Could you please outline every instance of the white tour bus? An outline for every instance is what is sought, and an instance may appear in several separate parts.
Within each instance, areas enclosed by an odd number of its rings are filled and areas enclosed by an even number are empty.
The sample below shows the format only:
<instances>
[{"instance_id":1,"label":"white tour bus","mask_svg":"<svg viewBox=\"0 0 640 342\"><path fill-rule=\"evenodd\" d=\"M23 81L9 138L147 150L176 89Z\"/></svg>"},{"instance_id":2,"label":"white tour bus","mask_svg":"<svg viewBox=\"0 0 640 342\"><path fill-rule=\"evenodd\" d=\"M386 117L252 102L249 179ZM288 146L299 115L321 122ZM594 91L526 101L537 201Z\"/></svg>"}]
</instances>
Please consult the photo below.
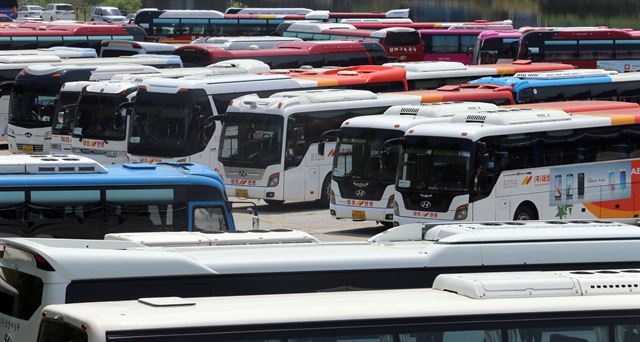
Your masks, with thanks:
<instances>
[{"instance_id":1,"label":"white tour bus","mask_svg":"<svg viewBox=\"0 0 640 342\"><path fill-rule=\"evenodd\" d=\"M640 149L640 125L635 114L618 114L614 111L595 114L571 114L558 110L532 109L503 109L496 111L457 114L449 122L415 126L406 133L401 143L403 147L397 174L394 211L394 221L399 223L462 220L483 221L517 219L586 219L599 218L634 219L640 212L640 202L635 201L639 163Z\"/></svg>"},{"instance_id":2,"label":"white tour bus","mask_svg":"<svg viewBox=\"0 0 640 342\"><path fill-rule=\"evenodd\" d=\"M148 79L161 77L166 79L193 76L222 77L237 74L247 74L248 70L241 67L230 67L214 64L208 67L196 68L164 69L155 73L135 75L117 75L109 81L97 82L83 88L76 106L73 110L73 121L71 125L72 130L70 146L76 154L85 156L96 160L102 163L122 163L127 161L127 139L130 123L130 116L137 93L139 84ZM249 66L261 64L264 68L248 68L252 71L268 71L269 67L262 62L256 61Z\"/></svg>"},{"instance_id":3,"label":"white tour bus","mask_svg":"<svg viewBox=\"0 0 640 342\"><path fill-rule=\"evenodd\" d=\"M271 36L242 36L238 37L202 37L193 41L192 44L205 44L228 50L266 49L273 48L279 44L297 42L302 42L302 39L293 37Z\"/></svg>"},{"instance_id":4,"label":"white tour bus","mask_svg":"<svg viewBox=\"0 0 640 342\"><path fill-rule=\"evenodd\" d=\"M165 55L163 54L171 55L176 48L181 46L184 44L174 44L151 42L120 40L106 40L101 43L101 48L100 57L112 57L129 56L139 54L156 54Z\"/></svg>"},{"instance_id":5,"label":"white tour bus","mask_svg":"<svg viewBox=\"0 0 640 342\"><path fill-rule=\"evenodd\" d=\"M230 75L222 77L194 76L177 79L155 78L142 82L138 91L132 115L127 149L129 161L147 163L160 162L187 161L212 166L216 165L216 158L218 153L219 129L214 121L216 115L224 114L230 102L238 97L252 93L266 95L288 90L309 89L318 87L318 81L302 79L294 79L285 75Z\"/></svg>"},{"instance_id":6,"label":"white tour bus","mask_svg":"<svg viewBox=\"0 0 640 342\"><path fill-rule=\"evenodd\" d=\"M640 256L640 229L636 226L605 222L535 222L503 224L493 222L485 224L460 224L438 225L413 224L394 228L367 241L356 242L271 244L246 246L148 247L131 241L0 238L3 248L0 257L0 281L6 301L0 308L0 336L10 335L14 341L34 342L44 305L56 304L136 299L142 297L170 296L193 297L351 290L413 288L430 286L436 276L443 273L548 270L637 267Z\"/></svg>"},{"instance_id":7,"label":"white tour bus","mask_svg":"<svg viewBox=\"0 0 640 342\"><path fill-rule=\"evenodd\" d=\"M393 226L393 207L397 162L399 155L398 145L384 146L388 140L402 138L407 130L417 125L447 121L455 114L462 112L500 109L496 104L472 102L442 102L429 104L392 106L381 115L371 115L356 117L343 122L340 129L325 134L326 139L330 136L337 139L333 161L333 168L331 180L330 213L338 219L351 219L355 221L371 220L379 222L387 226Z\"/></svg>"},{"instance_id":8,"label":"white tour bus","mask_svg":"<svg viewBox=\"0 0 640 342\"><path fill-rule=\"evenodd\" d=\"M225 114L220 138L218 159L220 164L216 169L223 175L227 194L234 197L262 199L271 204L319 200L329 205L331 166L335 149L335 142L325 143L321 138L323 133L338 128L347 119L358 116L380 114L392 106L404 104L419 104L422 97L402 94L375 94L369 91L361 90L319 89L278 93L266 98L249 95L234 100Z\"/></svg>"},{"instance_id":9,"label":"white tour bus","mask_svg":"<svg viewBox=\"0 0 640 342\"><path fill-rule=\"evenodd\" d=\"M217 298L145 297L130 301L52 305L43 310L38 342L125 342L230 341L239 342L272 341L380 342L399 341L452 342L634 342L640 341L640 292L640 269L603 269L584 271L465 273L438 275L431 288L350 292L287 294Z\"/></svg>"},{"instance_id":10,"label":"white tour bus","mask_svg":"<svg viewBox=\"0 0 640 342\"><path fill-rule=\"evenodd\" d=\"M62 59L79 58L97 58L98 56L96 51L92 48L84 48L61 46L56 47L44 48L33 49L13 50L4 50L0 51L0 56L32 55L51 55L56 56Z\"/></svg>"},{"instance_id":11,"label":"white tour bus","mask_svg":"<svg viewBox=\"0 0 640 342\"><path fill-rule=\"evenodd\" d=\"M124 73L134 66L154 66L158 68L174 68L183 67L179 56L141 55L123 57L82 59L68 60L72 63L36 64L25 66L23 71L19 72L9 87L11 96L8 124L8 138L10 150L15 153L48 153L51 142L52 119L55 114L56 102L56 97L64 83L72 81L83 81L90 80L94 70L102 67L113 68L115 73ZM0 70L5 67L15 68L15 64L0 65ZM107 79L113 76L113 73L107 73ZM118 72L119 68L126 68Z\"/></svg>"}]
</instances>

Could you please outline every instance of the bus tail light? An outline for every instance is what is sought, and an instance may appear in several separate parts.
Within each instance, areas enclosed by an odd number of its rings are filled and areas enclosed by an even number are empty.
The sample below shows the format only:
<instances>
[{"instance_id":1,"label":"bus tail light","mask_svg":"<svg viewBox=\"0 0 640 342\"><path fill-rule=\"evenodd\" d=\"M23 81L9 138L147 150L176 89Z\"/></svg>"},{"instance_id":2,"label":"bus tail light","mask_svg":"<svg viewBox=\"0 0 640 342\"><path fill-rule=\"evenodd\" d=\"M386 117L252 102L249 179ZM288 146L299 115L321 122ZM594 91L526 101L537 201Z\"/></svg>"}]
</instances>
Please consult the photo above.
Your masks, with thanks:
<instances>
[{"instance_id":1,"label":"bus tail light","mask_svg":"<svg viewBox=\"0 0 640 342\"><path fill-rule=\"evenodd\" d=\"M141 45L137 43L131 43L131 47L133 48L140 49L141 47Z\"/></svg>"},{"instance_id":2,"label":"bus tail light","mask_svg":"<svg viewBox=\"0 0 640 342\"><path fill-rule=\"evenodd\" d=\"M50 264L45 258L38 254L33 254L33 255L36 265L37 268L42 270L49 271L55 271L54 269Z\"/></svg>"},{"instance_id":3,"label":"bus tail light","mask_svg":"<svg viewBox=\"0 0 640 342\"><path fill-rule=\"evenodd\" d=\"M454 217L454 220L463 220L467 218L468 214L468 204L464 204L464 205L459 206L456 210Z\"/></svg>"},{"instance_id":4,"label":"bus tail light","mask_svg":"<svg viewBox=\"0 0 640 342\"><path fill-rule=\"evenodd\" d=\"M278 185L279 183L279 172L270 175L268 180L268 184L266 184L270 187L274 187Z\"/></svg>"},{"instance_id":5,"label":"bus tail light","mask_svg":"<svg viewBox=\"0 0 640 342\"><path fill-rule=\"evenodd\" d=\"M389 198L388 203L387 201L387 206L385 207L389 208L393 208L394 206L395 201L395 197L396 196L392 195Z\"/></svg>"}]
</instances>

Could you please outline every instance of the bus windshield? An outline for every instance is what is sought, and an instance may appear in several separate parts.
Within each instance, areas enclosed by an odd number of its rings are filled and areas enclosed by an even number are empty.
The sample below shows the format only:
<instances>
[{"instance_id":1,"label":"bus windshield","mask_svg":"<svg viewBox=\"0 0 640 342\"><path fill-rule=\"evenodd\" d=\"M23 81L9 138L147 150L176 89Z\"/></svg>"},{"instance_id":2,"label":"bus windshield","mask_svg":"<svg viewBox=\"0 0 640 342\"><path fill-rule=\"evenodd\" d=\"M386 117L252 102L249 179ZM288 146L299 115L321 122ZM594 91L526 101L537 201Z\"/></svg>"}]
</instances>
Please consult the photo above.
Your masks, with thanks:
<instances>
[{"instance_id":1,"label":"bus windshield","mask_svg":"<svg viewBox=\"0 0 640 342\"><path fill-rule=\"evenodd\" d=\"M213 114L209 99L203 89L183 91L173 94L149 92L140 89L137 94L131 121L130 136L128 144L129 153L140 155L151 155L161 157L178 157L188 155L202 151L213 134L212 124L207 121Z\"/></svg>"},{"instance_id":2,"label":"bus windshield","mask_svg":"<svg viewBox=\"0 0 640 342\"><path fill-rule=\"evenodd\" d=\"M469 188L469 170L471 163L471 141L462 139L435 137L410 137L406 139L401 158L401 163L397 176L397 188L401 190L439 192L467 192Z\"/></svg>"},{"instance_id":3,"label":"bus windshield","mask_svg":"<svg viewBox=\"0 0 640 342\"><path fill-rule=\"evenodd\" d=\"M61 134L66 135L71 134L75 117L75 110L74 106L77 102L81 93L73 91L63 91L65 92L60 92L56 106L55 115L52 127L52 134Z\"/></svg>"},{"instance_id":4,"label":"bus windshield","mask_svg":"<svg viewBox=\"0 0 640 342\"><path fill-rule=\"evenodd\" d=\"M263 168L269 165L280 163L281 159L283 128L283 117L276 115L237 113L228 113L224 121L221 136L219 155L219 160L226 165L233 166L239 166Z\"/></svg>"},{"instance_id":5,"label":"bus windshield","mask_svg":"<svg viewBox=\"0 0 640 342\"><path fill-rule=\"evenodd\" d=\"M346 180L363 180L380 181L388 184L392 184L395 178L395 165L390 166L382 163L382 159L392 160L394 157L382 158L382 153L390 153L397 157L397 150L393 153L397 146L389 147L388 150L383 152L383 144L390 139L402 137L403 132L399 130L389 130L365 128L343 128L341 132L337 148L337 156L334 160L333 177L337 179Z\"/></svg>"},{"instance_id":6,"label":"bus windshield","mask_svg":"<svg viewBox=\"0 0 640 342\"><path fill-rule=\"evenodd\" d=\"M99 139L115 141L121 141L125 139L126 129L125 130L126 117L122 117L119 109L120 105L127 102L127 98L121 94L105 95L107 94L94 94L86 93L81 96L76 112L76 118L73 129L73 136L80 138Z\"/></svg>"},{"instance_id":7,"label":"bus windshield","mask_svg":"<svg viewBox=\"0 0 640 342\"><path fill-rule=\"evenodd\" d=\"M45 94L32 91L26 87L17 84L11 97L11 109L9 113L9 122L13 124L17 124L21 126L30 128L51 126L51 121L55 112L56 93Z\"/></svg>"},{"instance_id":8,"label":"bus windshield","mask_svg":"<svg viewBox=\"0 0 640 342\"><path fill-rule=\"evenodd\" d=\"M476 47L474 51L474 64L485 64L508 63L516 59L518 50L518 46L519 38L491 38L483 39L479 38L477 41Z\"/></svg>"}]
</instances>

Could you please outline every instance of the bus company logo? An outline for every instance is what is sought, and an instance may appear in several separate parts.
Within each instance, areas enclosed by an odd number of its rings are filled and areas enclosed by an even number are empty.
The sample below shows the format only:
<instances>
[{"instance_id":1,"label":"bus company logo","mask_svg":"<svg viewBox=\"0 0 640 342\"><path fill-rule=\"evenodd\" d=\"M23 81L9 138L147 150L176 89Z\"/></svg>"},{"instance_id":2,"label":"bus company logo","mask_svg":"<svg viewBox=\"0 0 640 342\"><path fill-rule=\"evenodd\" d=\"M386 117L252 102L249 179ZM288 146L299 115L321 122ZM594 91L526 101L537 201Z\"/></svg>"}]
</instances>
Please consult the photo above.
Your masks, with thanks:
<instances>
[{"instance_id":1,"label":"bus company logo","mask_svg":"<svg viewBox=\"0 0 640 342\"><path fill-rule=\"evenodd\" d=\"M86 140L86 139L82 141L83 145L83 146L92 147L99 147L103 148L105 146L105 142L104 141L90 140Z\"/></svg>"},{"instance_id":2,"label":"bus company logo","mask_svg":"<svg viewBox=\"0 0 640 342\"><path fill-rule=\"evenodd\" d=\"M230 179L230 183L233 185L241 185L254 186L256 185L256 181L255 180L239 179Z\"/></svg>"},{"instance_id":3,"label":"bus company logo","mask_svg":"<svg viewBox=\"0 0 640 342\"><path fill-rule=\"evenodd\" d=\"M71 142L71 137L69 136L61 136L60 138L61 142Z\"/></svg>"},{"instance_id":4,"label":"bus company logo","mask_svg":"<svg viewBox=\"0 0 640 342\"><path fill-rule=\"evenodd\" d=\"M27 138L31 138L32 137L32 133L28 132L27 132L23 135Z\"/></svg>"},{"instance_id":5,"label":"bus company logo","mask_svg":"<svg viewBox=\"0 0 640 342\"><path fill-rule=\"evenodd\" d=\"M139 162L141 163L145 163L150 164L158 163L162 162L162 160L157 158L146 158L142 157L144 158L140 158Z\"/></svg>"},{"instance_id":6,"label":"bus company logo","mask_svg":"<svg viewBox=\"0 0 640 342\"><path fill-rule=\"evenodd\" d=\"M356 187L363 188L361 187L366 187L370 184L367 182L353 182L352 184Z\"/></svg>"},{"instance_id":7,"label":"bus company logo","mask_svg":"<svg viewBox=\"0 0 640 342\"><path fill-rule=\"evenodd\" d=\"M389 51L392 52L417 52L417 47L403 46L405 47L390 47Z\"/></svg>"},{"instance_id":8,"label":"bus company logo","mask_svg":"<svg viewBox=\"0 0 640 342\"><path fill-rule=\"evenodd\" d=\"M548 175L538 175L534 177L534 185L537 186L548 185L550 182L550 175L546 174Z\"/></svg>"},{"instance_id":9,"label":"bus company logo","mask_svg":"<svg viewBox=\"0 0 640 342\"><path fill-rule=\"evenodd\" d=\"M355 195L360 198L364 197L366 194L365 190L360 189L355 191Z\"/></svg>"},{"instance_id":10,"label":"bus company logo","mask_svg":"<svg viewBox=\"0 0 640 342\"><path fill-rule=\"evenodd\" d=\"M373 207L373 203L372 201L358 200L352 200L348 199L347 201L346 199L346 204L351 206L364 207Z\"/></svg>"},{"instance_id":11,"label":"bus company logo","mask_svg":"<svg viewBox=\"0 0 640 342\"><path fill-rule=\"evenodd\" d=\"M524 177L521 183L523 185L521 186L526 186L530 184L533 178L533 177L534 176L528 175Z\"/></svg>"},{"instance_id":12,"label":"bus company logo","mask_svg":"<svg viewBox=\"0 0 640 342\"><path fill-rule=\"evenodd\" d=\"M434 218L436 218L438 217L438 213L430 212L423 212L413 211L412 213L414 217Z\"/></svg>"},{"instance_id":13,"label":"bus company logo","mask_svg":"<svg viewBox=\"0 0 640 342\"><path fill-rule=\"evenodd\" d=\"M425 201L427 200L420 202L420 207L424 209L428 209L431 208L432 204L430 201Z\"/></svg>"},{"instance_id":14,"label":"bus company logo","mask_svg":"<svg viewBox=\"0 0 640 342\"><path fill-rule=\"evenodd\" d=\"M327 158L331 157L329 158L331 158L335 155L335 151L334 149L330 149L328 153L327 154Z\"/></svg>"},{"instance_id":15,"label":"bus company logo","mask_svg":"<svg viewBox=\"0 0 640 342\"><path fill-rule=\"evenodd\" d=\"M248 173L246 170L240 170L239 172L238 170L238 175L243 178L247 177Z\"/></svg>"}]
</instances>

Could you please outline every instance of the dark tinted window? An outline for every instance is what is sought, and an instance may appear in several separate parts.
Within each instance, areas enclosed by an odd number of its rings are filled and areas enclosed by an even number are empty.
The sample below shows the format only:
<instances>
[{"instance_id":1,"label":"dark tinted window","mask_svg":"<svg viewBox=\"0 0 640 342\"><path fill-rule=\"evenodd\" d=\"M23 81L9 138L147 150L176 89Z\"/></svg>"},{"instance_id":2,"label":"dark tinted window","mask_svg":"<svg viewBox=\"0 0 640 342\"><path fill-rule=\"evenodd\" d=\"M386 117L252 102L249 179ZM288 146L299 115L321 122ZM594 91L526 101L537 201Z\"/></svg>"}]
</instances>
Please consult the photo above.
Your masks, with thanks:
<instances>
[{"instance_id":1,"label":"dark tinted window","mask_svg":"<svg viewBox=\"0 0 640 342\"><path fill-rule=\"evenodd\" d=\"M61 320L45 319L41 324L39 333L38 342L85 342L89 340L86 332Z\"/></svg>"},{"instance_id":2,"label":"dark tinted window","mask_svg":"<svg viewBox=\"0 0 640 342\"><path fill-rule=\"evenodd\" d=\"M12 269L4 267L0 267L0 312L4 314L24 320L28 320L35 312L42 302L43 290L43 281L39 278L35 276ZM7 249L7 253L10 253L11 249Z\"/></svg>"},{"instance_id":3,"label":"dark tinted window","mask_svg":"<svg viewBox=\"0 0 640 342\"><path fill-rule=\"evenodd\" d=\"M415 32L388 32L384 40L386 46L397 46L416 45L420 44L420 37L419 33L414 31Z\"/></svg>"}]
</instances>

